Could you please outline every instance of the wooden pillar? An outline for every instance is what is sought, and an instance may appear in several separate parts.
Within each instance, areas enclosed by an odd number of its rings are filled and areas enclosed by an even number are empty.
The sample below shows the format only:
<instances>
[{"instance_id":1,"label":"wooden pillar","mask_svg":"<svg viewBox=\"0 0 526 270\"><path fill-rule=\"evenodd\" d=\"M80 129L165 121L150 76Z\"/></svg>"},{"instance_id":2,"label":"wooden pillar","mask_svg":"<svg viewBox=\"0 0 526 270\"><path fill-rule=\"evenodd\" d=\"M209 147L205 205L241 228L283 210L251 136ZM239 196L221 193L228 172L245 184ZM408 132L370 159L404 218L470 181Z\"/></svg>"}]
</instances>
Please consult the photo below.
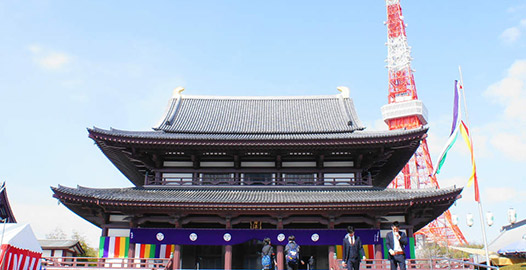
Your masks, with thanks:
<instances>
[{"instance_id":1,"label":"wooden pillar","mask_svg":"<svg viewBox=\"0 0 526 270\"><path fill-rule=\"evenodd\" d=\"M382 250L383 250L382 244L376 244L375 247L375 259L383 259L383 254Z\"/></svg>"},{"instance_id":2,"label":"wooden pillar","mask_svg":"<svg viewBox=\"0 0 526 270\"><path fill-rule=\"evenodd\" d=\"M328 249L329 263L329 270L334 269L336 269L335 264L335 258L334 260L335 254L335 246L331 245Z\"/></svg>"},{"instance_id":3,"label":"wooden pillar","mask_svg":"<svg viewBox=\"0 0 526 270\"><path fill-rule=\"evenodd\" d=\"M161 184L161 183L163 179L162 180L162 176L161 172L157 171L155 173L155 177L154 184L158 185Z\"/></svg>"},{"instance_id":4,"label":"wooden pillar","mask_svg":"<svg viewBox=\"0 0 526 270\"><path fill-rule=\"evenodd\" d=\"M173 256L172 261L173 268L174 270L181 269L181 245L175 245L174 248Z\"/></svg>"},{"instance_id":5,"label":"wooden pillar","mask_svg":"<svg viewBox=\"0 0 526 270\"><path fill-rule=\"evenodd\" d=\"M281 270L285 269L284 264L285 263L284 256L284 246L280 245L278 246L277 247L277 270ZM281 216L279 219L278 217L277 228L278 229L283 229L283 222Z\"/></svg>"},{"instance_id":6,"label":"wooden pillar","mask_svg":"<svg viewBox=\"0 0 526 270\"><path fill-rule=\"evenodd\" d=\"M224 264L224 269L227 270L231 270L232 268L232 245L227 245L226 247L225 245ZM230 217L227 217L226 220L226 229L231 229L231 222Z\"/></svg>"},{"instance_id":7,"label":"wooden pillar","mask_svg":"<svg viewBox=\"0 0 526 270\"><path fill-rule=\"evenodd\" d=\"M329 270L334 269L338 269L336 266L336 261L335 257L336 255L335 250L335 246L332 246L332 245L328 247L328 254ZM330 218L329 216L328 229L334 229L335 227L335 219L332 215Z\"/></svg>"},{"instance_id":8,"label":"wooden pillar","mask_svg":"<svg viewBox=\"0 0 526 270\"><path fill-rule=\"evenodd\" d=\"M277 247L277 270L282 270L284 269L284 265L285 261L284 260L284 246L280 245L278 246Z\"/></svg>"},{"instance_id":9,"label":"wooden pillar","mask_svg":"<svg viewBox=\"0 0 526 270\"><path fill-rule=\"evenodd\" d=\"M225 246L225 260L224 269L227 270L231 270L232 268L232 245L229 245Z\"/></svg>"},{"instance_id":10,"label":"wooden pillar","mask_svg":"<svg viewBox=\"0 0 526 270\"><path fill-rule=\"evenodd\" d=\"M381 244L376 244L375 247L375 259L383 259L383 245ZM377 219L375 226L376 229L381 230L381 222Z\"/></svg>"},{"instance_id":11,"label":"wooden pillar","mask_svg":"<svg viewBox=\"0 0 526 270\"><path fill-rule=\"evenodd\" d=\"M173 256L172 261L173 269L176 270L181 269L181 245L175 245L174 248ZM175 228L180 228L179 216L175 216L174 218Z\"/></svg>"}]
</instances>

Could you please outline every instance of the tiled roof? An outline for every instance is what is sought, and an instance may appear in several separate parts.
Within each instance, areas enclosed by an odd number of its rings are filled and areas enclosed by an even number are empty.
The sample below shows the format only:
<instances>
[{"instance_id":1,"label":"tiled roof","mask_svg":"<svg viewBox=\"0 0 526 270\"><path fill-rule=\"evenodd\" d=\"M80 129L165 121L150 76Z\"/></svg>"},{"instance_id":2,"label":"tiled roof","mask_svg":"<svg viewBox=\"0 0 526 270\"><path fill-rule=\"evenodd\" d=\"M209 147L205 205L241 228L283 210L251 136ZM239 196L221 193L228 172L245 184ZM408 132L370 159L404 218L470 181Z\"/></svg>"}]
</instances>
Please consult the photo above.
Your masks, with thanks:
<instances>
[{"instance_id":1,"label":"tiled roof","mask_svg":"<svg viewBox=\"0 0 526 270\"><path fill-rule=\"evenodd\" d=\"M244 204L248 205L259 204L315 204L338 203L374 203L407 202L418 200L423 200L460 193L461 188L432 189L404 190L368 188L338 187L271 187L249 186L240 187L230 186L190 186L168 187L142 187L101 189L81 187L73 188L60 186L51 188L59 198L73 197L78 200L95 201L99 204L112 202L120 204L128 202L132 203L173 204Z\"/></svg>"},{"instance_id":2,"label":"tiled roof","mask_svg":"<svg viewBox=\"0 0 526 270\"><path fill-rule=\"evenodd\" d=\"M320 96L274 97L230 97L196 96L181 95L171 99L165 114L154 129L174 133L213 134L310 134L351 132L364 129L355 111L352 99L342 97L342 95Z\"/></svg>"},{"instance_id":3,"label":"tiled roof","mask_svg":"<svg viewBox=\"0 0 526 270\"><path fill-rule=\"evenodd\" d=\"M80 241L76 240L56 239L42 239L38 240L39 243L43 249L60 248L70 248L78 244L79 242Z\"/></svg>"}]
</instances>

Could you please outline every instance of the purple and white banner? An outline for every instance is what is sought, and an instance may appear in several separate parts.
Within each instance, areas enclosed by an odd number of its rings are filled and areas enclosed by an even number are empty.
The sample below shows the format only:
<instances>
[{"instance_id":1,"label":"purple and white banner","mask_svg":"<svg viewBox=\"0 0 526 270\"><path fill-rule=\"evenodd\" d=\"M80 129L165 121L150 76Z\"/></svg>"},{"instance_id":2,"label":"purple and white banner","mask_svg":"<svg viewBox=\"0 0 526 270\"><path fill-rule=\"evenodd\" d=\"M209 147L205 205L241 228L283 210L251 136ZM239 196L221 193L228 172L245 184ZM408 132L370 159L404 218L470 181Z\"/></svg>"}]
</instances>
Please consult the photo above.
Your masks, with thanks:
<instances>
[{"instance_id":1,"label":"purple and white banner","mask_svg":"<svg viewBox=\"0 0 526 270\"><path fill-rule=\"evenodd\" d=\"M326 229L262 229L258 230L252 229L189 229L149 228L138 228L130 230L130 243L153 244L199 245L234 245L243 243L253 239L262 240L268 236L271 240L272 244L279 245L287 245L289 235L294 235L299 245L341 245L344 237L347 233L345 229L336 229L332 230ZM373 229L356 229L354 233L360 237L364 245L374 244L378 244L382 243L379 230Z\"/></svg>"}]
</instances>

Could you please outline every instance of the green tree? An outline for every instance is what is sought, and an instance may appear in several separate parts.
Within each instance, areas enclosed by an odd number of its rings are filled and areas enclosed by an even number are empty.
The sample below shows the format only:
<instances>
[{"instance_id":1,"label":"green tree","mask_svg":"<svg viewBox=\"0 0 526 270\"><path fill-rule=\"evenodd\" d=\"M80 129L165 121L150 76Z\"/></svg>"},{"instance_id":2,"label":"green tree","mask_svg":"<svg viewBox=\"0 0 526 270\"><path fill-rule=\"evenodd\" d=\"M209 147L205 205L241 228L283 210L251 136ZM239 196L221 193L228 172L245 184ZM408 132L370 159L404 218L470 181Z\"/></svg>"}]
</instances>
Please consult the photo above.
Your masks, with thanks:
<instances>
[{"instance_id":1,"label":"green tree","mask_svg":"<svg viewBox=\"0 0 526 270\"><path fill-rule=\"evenodd\" d=\"M98 250L88 245L84 235L81 234L77 231L73 231L72 238L78 241L79 241L80 244L84 251L84 255L83 253L82 256L89 257L97 257L98 255Z\"/></svg>"},{"instance_id":2,"label":"green tree","mask_svg":"<svg viewBox=\"0 0 526 270\"><path fill-rule=\"evenodd\" d=\"M436 257L447 257L457 259L469 258L471 254L461 251L449 248L443 245L439 245L436 243L430 242L426 242L423 246L419 248L416 257L420 259L426 259ZM462 247L477 248L483 248L483 245L479 244L470 244Z\"/></svg>"}]
</instances>

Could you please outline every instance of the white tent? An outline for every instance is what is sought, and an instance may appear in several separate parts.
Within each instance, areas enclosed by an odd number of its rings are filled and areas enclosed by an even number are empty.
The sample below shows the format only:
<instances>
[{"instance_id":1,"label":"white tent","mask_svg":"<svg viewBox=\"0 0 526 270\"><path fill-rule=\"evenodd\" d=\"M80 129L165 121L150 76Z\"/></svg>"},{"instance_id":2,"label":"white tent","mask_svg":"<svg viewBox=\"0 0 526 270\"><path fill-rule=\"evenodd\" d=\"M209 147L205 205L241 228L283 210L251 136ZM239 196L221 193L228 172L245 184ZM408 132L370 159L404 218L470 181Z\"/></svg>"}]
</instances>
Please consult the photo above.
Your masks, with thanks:
<instances>
[{"instance_id":1,"label":"white tent","mask_svg":"<svg viewBox=\"0 0 526 270\"><path fill-rule=\"evenodd\" d=\"M0 269L17 270L21 269L36 270L40 268L40 260L42 253L42 249L33 232L29 224L11 224L13 223L4 224L0 223L0 239L1 243L0 254Z\"/></svg>"}]
</instances>

